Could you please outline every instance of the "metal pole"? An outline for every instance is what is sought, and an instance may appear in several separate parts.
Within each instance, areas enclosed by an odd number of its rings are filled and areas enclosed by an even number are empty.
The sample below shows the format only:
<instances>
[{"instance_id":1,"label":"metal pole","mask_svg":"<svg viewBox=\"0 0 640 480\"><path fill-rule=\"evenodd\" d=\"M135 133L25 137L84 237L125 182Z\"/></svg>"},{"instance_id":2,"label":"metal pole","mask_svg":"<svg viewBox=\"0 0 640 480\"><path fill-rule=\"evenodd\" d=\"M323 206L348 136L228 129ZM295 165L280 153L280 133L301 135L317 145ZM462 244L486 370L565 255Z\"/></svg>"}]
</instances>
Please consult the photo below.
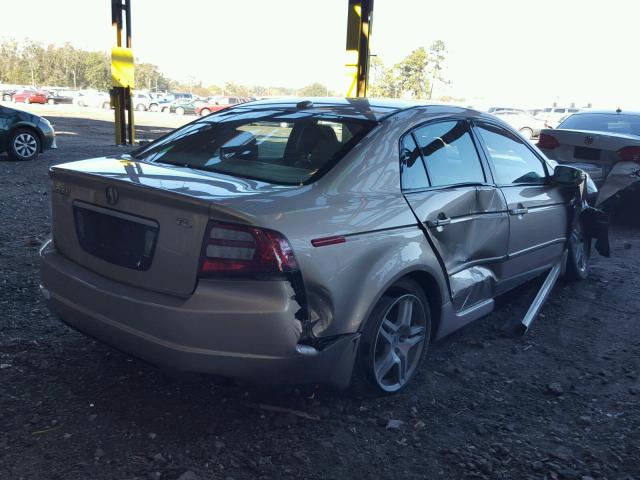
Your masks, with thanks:
<instances>
[{"instance_id":1,"label":"metal pole","mask_svg":"<svg viewBox=\"0 0 640 480\"><path fill-rule=\"evenodd\" d=\"M115 125L115 140L116 144L121 145L128 144L133 145L135 141L135 133L133 109L131 98L131 89L122 87L112 87L112 98L115 109L114 113ZM126 38L125 43L127 48L131 48L131 11L130 4L131 0L111 0L112 14L112 24L115 30L116 42L116 46L122 47L123 35L123 28L126 28ZM123 26L123 10L126 16L125 23ZM128 111L125 116L125 109Z\"/></svg>"},{"instance_id":2,"label":"metal pole","mask_svg":"<svg viewBox=\"0 0 640 480\"><path fill-rule=\"evenodd\" d=\"M358 55L358 74L357 97L366 97L367 91L369 71L370 51L369 44L371 29L374 0L361 0L361 22Z\"/></svg>"},{"instance_id":3,"label":"metal pole","mask_svg":"<svg viewBox=\"0 0 640 480\"><path fill-rule=\"evenodd\" d=\"M367 92L367 87L369 71L369 65L370 51L369 46L371 30L374 0L348 0L347 35L346 42L347 60L346 64L349 81L349 86L347 90L347 96L365 97Z\"/></svg>"},{"instance_id":4,"label":"metal pole","mask_svg":"<svg viewBox=\"0 0 640 480\"><path fill-rule=\"evenodd\" d=\"M134 107L132 97L132 92L130 87L126 87L124 93L128 107L128 123L127 128L128 138L128 142L131 146L135 144L135 134L134 111ZM126 48L132 48L131 14L131 0L124 0L124 8L126 15L126 31L127 35L126 40Z\"/></svg>"}]
</instances>

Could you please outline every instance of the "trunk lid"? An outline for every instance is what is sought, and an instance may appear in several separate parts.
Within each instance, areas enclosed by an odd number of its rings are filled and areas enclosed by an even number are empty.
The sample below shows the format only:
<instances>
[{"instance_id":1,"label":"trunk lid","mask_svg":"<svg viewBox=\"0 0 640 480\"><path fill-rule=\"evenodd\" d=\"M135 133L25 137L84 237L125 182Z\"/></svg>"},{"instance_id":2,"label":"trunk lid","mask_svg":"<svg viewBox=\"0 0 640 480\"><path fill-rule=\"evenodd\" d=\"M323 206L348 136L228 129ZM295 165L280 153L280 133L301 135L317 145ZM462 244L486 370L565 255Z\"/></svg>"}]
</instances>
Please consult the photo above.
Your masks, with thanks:
<instances>
[{"instance_id":1,"label":"trunk lid","mask_svg":"<svg viewBox=\"0 0 640 480\"><path fill-rule=\"evenodd\" d=\"M58 165L51 168L52 208L53 235L56 248L69 259L105 277L142 288L185 297L192 293L196 285L205 229L210 218L252 224L251 217L235 208L239 200L285 188L271 184L182 168L109 157Z\"/></svg>"},{"instance_id":2,"label":"trunk lid","mask_svg":"<svg viewBox=\"0 0 640 480\"><path fill-rule=\"evenodd\" d=\"M620 158L617 153L621 148L640 144L640 137L631 135L607 132L600 132L581 130L559 129L545 129L540 133L551 136L557 139L560 145L553 149L542 149L546 156L561 163L569 163L586 170L597 184L601 183L608 174L614 164L618 162Z\"/></svg>"}]
</instances>

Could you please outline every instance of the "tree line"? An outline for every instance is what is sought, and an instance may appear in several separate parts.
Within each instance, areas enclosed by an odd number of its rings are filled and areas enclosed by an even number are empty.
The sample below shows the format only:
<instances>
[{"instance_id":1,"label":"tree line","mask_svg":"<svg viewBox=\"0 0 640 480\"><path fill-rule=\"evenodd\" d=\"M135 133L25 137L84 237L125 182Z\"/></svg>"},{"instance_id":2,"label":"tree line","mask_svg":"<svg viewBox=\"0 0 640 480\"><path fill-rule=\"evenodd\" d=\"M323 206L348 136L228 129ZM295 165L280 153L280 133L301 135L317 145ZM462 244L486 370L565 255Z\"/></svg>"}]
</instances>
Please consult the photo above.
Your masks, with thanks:
<instances>
[{"instance_id":1,"label":"tree line","mask_svg":"<svg viewBox=\"0 0 640 480\"><path fill-rule=\"evenodd\" d=\"M432 99L435 84L447 85L451 83L445 78L444 69L447 53L446 47L443 41L437 39L428 49L421 47L414 50L401 61L394 65L387 67L379 57L372 57L370 67L370 82L369 95L375 97L398 98Z\"/></svg>"},{"instance_id":2,"label":"tree line","mask_svg":"<svg viewBox=\"0 0 640 480\"><path fill-rule=\"evenodd\" d=\"M66 42L63 46L47 45L29 40L21 42L11 39L0 41L0 83L40 87L45 86L54 86L78 89L95 89L107 92L111 86L111 57L107 52L82 50ZM162 73L157 65L136 61L135 74L137 89L155 92L190 92L196 95L205 96L219 94L244 97L255 96L290 96L294 95L313 96L324 96L337 94L325 86L316 82L299 89L286 87L268 87L257 85L240 85L230 81L222 85L212 85L204 86L202 82L193 80L187 83L174 80Z\"/></svg>"},{"instance_id":3,"label":"tree line","mask_svg":"<svg viewBox=\"0 0 640 480\"><path fill-rule=\"evenodd\" d=\"M106 91L111 87L111 64L110 53L99 51L89 51L77 48L67 42L63 46L47 45L29 40L22 42L11 39L0 42L0 83L38 86L56 86L77 89L94 89ZM371 57L369 96L394 98L409 97L419 99L428 99L432 97L434 84L448 84L443 75L443 65L446 59L446 49L443 41L436 41L427 49L419 47L398 63L388 68L379 57ZM170 78L161 72L157 65L136 61L136 89L154 92L190 92L196 95L205 96L218 94L243 97L258 96L331 96L342 93L333 91L317 81L300 89L285 87L268 87L257 85L241 85L231 82L221 85L204 85L192 78L187 84Z\"/></svg>"}]
</instances>

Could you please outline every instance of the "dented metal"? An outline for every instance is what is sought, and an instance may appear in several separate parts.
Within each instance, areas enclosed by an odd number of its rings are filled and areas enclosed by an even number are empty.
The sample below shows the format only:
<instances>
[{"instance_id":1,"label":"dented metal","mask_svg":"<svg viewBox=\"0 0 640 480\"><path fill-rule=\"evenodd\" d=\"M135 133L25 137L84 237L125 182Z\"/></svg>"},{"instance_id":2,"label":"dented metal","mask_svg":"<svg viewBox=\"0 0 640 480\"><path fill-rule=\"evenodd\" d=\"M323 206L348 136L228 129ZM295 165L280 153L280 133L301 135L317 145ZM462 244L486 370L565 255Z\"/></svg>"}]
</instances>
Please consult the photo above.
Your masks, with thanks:
<instances>
[{"instance_id":1,"label":"dented metal","mask_svg":"<svg viewBox=\"0 0 640 480\"><path fill-rule=\"evenodd\" d=\"M53 217L56 246L51 243L41 253L43 283L51 308L69 324L93 336L140 357L176 368L273 383L326 381L341 386L347 385L358 351L360 335L376 303L399 279L409 276L425 288L432 314L432 338L439 338L492 311L495 297L555 267L565 253L571 222L582 220L588 233L605 245L606 228L599 213L586 207L587 185L572 188L553 182L550 166L537 181L498 185L482 143L474 143L486 181L401 191L399 142L409 132L426 123L455 118L472 131L477 122L487 122L510 133L510 128L492 116L461 108L397 104L394 114L374 116L377 125L341 160L313 183L287 186L151 162L106 158L55 166L52 173L55 185L63 184L68 194L54 196ZM161 224L155 262L147 272L131 272L80 250L73 221L73 202L78 200L111 209L103 188L115 184L121 193L117 209L157 220ZM210 219L261 227L279 232L291 243L298 270L270 278L197 278L204 231ZM351 104L313 104L303 115L354 115ZM279 111L290 114L286 103L256 103L230 109L224 114ZM341 242L316 247L311 241L340 235ZM525 146L542 164L544 157L532 147Z\"/></svg>"},{"instance_id":2,"label":"dented metal","mask_svg":"<svg viewBox=\"0 0 640 480\"><path fill-rule=\"evenodd\" d=\"M620 192L628 188L632 185L640 181L640 164L633 162L627 162L621 161L614 165L598 193L595 205L600 206Z\"/></svg>"}]
</instances>

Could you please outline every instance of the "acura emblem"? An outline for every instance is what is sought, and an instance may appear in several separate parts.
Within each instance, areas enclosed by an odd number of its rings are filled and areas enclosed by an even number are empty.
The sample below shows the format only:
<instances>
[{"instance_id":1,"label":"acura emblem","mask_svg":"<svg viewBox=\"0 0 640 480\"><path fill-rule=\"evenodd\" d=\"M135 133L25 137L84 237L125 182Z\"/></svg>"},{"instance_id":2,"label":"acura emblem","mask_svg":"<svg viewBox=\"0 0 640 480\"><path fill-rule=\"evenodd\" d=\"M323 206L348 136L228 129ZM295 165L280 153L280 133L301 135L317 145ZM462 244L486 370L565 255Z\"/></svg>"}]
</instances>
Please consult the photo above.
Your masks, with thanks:
<instances>
[{"instance_id":1,"label":"acura emblem","mask_svg":"<svg viewBox=\"0 0 640 480\"><path fill-rule=\"evenodd\" d=\"M105 193L106 199L109 205L114 205L118 202L119 196L118 192L116 188L112 186L110 186L106 188Z\"/></svg>"},{"instance_id":2,"label":"acura emblem","mask_svg":"<svg viewBox=\"0 0 640 480\"><path fill-rule=\"evenodd\" d=\"M587 145L591 145L593 143L594 139L594 137L589 135L587 135L584 140L584 143Z\"/></svg>"}]
</instances>

